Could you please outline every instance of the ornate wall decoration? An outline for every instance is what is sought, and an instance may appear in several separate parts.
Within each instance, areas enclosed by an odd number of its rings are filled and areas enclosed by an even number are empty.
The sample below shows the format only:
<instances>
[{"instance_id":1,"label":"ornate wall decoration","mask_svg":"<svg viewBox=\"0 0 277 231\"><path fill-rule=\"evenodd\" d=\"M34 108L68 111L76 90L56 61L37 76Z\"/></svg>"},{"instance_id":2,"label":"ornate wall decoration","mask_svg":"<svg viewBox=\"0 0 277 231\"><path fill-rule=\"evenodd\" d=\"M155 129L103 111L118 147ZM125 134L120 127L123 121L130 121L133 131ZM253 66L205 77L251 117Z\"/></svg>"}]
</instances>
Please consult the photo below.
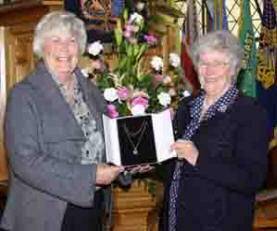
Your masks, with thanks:
<instances>
[{"instance_id":1,"label":"ornate wall decoration","mask_svg":"<svg viewBox=\"0 0 277 231\"><path fill-rule=\"evenodd\" d=\"M87 26L89 43L91 42L99 40L105 43L107 42L111 42L112 36L112 31L116 25L116 21L118 17L121 13L123 9L125 1L123 0L68 0L64 0L64 9L74 13L84 20Z\"/></svg>"}]
</instances>

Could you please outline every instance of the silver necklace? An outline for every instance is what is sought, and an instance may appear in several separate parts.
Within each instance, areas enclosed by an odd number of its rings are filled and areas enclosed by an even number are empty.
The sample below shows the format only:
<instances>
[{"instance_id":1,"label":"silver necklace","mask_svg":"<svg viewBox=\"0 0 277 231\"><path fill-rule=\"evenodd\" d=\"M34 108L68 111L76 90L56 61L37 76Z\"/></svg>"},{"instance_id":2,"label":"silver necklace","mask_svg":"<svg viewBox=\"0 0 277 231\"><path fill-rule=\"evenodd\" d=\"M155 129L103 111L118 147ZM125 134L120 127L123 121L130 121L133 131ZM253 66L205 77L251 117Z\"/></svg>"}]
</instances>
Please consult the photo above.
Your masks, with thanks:
<instances>
[{"instance_id":1,"label":"silver necklace","mask_svg":"<svg viewBox=\"0 0 277 231\"><path fill-rule=\"evenodd\" d=\"M139 145L140 145L144 134L146 130L147 125L147 121L144 121L142 125L137 131L133 132L130 131L126 125L125 123L123 126L123 128L125 132L129 142L131 145L133 149L132 153L134 154L132 155L137 155L139 154L138 149ZM136 143L135 145L134 141L131 139L135 137L138 136L138 138Z\"/></svg>"}]
</instances>

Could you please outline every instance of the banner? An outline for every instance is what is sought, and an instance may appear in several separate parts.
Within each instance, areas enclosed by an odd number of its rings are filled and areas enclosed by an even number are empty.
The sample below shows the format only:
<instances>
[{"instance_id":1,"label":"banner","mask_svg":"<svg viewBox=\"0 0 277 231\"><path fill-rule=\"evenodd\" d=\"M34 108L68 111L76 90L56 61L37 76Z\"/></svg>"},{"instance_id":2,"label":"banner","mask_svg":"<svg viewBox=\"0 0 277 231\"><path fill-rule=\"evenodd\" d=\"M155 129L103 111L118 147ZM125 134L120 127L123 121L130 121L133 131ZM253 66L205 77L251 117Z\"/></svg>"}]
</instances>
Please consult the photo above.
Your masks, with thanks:
<instances>
[{"instance_id":1,"label":"banner","mask_svg":"<svg viewBox=\"0 0 277 231\"><path fill-rule=\"evenodd\" d=\"M208 9L208 13L210 17L211 21L210 28L208 28L208 31L219 30L228 30L228 25L226 9L226 5L225 0L209 0L207 1L206 1Z\"/></svg>"},{"instance_id":2,"label":"banner","mask_svg":"<svg viewBox=\"0 0 277 231\"><path fill-rule=\"evenodd\" d=\"M103 43L111 43L113 36L113 30L116 24L116 20L122 13L125 2L124 0L107 0L109 1L103 0L64 0L64 9L71 12L75 14L83 20L86 24L88 35L88 42L91 43L99 40Z\"/></svg>"},{"instance_id":3,"label":"banner","mask_svg":"<svg viewBox=\"0 0 277 231\"><path fill-rule=\"evenodd\" d=\"M257 68L257 97L259 102L266 108L268 115L269 120L270 134L273 134L273 130L277 123L277 92L276 75L277 39L277 32L276 17L277 1L265 0L264 3L261 32L260 33L259 46L257 52L257 57L258 61Z\"/></svg>"},{"instance_id":4,"label":"banner","mask_svg":"<svg viewBox=\"0 0 277 231\"><path fill-rule=\"evenodd\" d=\"M186 79L187 78L188 79L192 86L194 91L198 89L199 89L200 86L198 80L197 74L193 66L193 64L188 51L189 46L197 39L199 31L198 26L198 21L197 17L196 4L195 0L188 0L187 5L187 12L186 17L183 23L182 33L181 52L181 65L184 71Z\"/></svg>"},{"instance_id":5,"label":"banner","mask_svg":"<svg viewBox=\"0 0 277 231\"><path fill-rule=\"evenodd\" d=\"M262 26L260 36L259 46L258 53L258 66L257 71L258 79L261 83L263 88L267 89L273 85L276 81L277 74L276 73L276 69L277 63L276 65L277 49L277 35L276 18L276 14L272 0L264 0L264 8L262 20ZM276 6L277 4L276 0L275 2Z\"/></svg>"},{"instance_id":6,"label":"banner","mask_svg":"<svg viewBox=\"0 0 277 231\"><path fill-rule=\"evenodd\" d=\"M255 98L256 96L256 50L255 39L252 22L251 18L249 1L245 1L241 0L240 5L239 30L239 39L240 43L243 47L244 51L244 56L241 70L238 77L237 82L238 87L244 94Z\"/></svg>"}]
</instances>

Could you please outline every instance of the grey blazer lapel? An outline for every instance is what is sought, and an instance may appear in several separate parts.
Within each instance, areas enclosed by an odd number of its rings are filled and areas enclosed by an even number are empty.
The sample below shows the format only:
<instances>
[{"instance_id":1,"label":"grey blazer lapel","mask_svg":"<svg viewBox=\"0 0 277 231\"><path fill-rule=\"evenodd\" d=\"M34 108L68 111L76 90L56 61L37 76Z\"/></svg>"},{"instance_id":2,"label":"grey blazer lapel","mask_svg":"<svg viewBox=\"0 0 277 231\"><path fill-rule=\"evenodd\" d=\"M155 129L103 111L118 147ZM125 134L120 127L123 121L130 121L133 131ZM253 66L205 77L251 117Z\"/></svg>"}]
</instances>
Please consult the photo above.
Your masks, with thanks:
<instances>
[{"instance_id":1,"label":"grey blazer lapel","mask_svg":"<svg viewBox=\"0 0 277 231\"><path fill-rule=\"evenodd\" d=\"M36 72L31 76L29 80L35 89L42 97L45 101L45 104L48 110L53 114L60 119L61 123L61 127L65 127L64 128L67 133L67 136L76 137L85 137L69 106L64 99L57 85L53 79L43 63L40 63L38 68Z\"/></svg>"},{"instance_id":2,"label":"grey blazer lapel","mask_svg":"<svg viewBox=\"0 0 277 231\"><path fill-rule=\"evenodd\" d=\"M103 98L101 93L88 79L84 77L79 68L76 68L75 73L76 76L80 85L81 89L82 90L84 99L88 106L91 112L94 116L98 129L103 130L102 121L102 114L106 112L106 105Z\"/></svg>"}]
</instances>

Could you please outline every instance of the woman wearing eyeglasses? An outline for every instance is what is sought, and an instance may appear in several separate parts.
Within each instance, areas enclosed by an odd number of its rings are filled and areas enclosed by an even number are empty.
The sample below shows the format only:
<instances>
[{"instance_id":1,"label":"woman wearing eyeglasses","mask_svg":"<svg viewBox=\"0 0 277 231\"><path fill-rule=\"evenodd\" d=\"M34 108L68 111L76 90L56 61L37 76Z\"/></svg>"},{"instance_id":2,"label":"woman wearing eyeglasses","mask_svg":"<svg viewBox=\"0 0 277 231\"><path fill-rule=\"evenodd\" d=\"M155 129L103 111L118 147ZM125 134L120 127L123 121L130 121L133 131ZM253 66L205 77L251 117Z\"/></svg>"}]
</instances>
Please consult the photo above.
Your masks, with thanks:
<instances>
[{"instance_id":1,"label":"woman wearing eyeglasses","mask_svg":"<svg viewBox=\"0 0 277 231\"><path fill-rule=\"evenodd\" d=\"M243 57L243 49L239 44L237 39L228 31L216 31L201 37L191 48L191 55L198 73L201 89L198 95L185 98L180 104L175 118L174 124L178 139L171 147L178 152L178 161L169 164L168 176L165 185L165 195L164 212L161 227L162 231L252 231L253 209L255 194L263 182L265 176L267 163L267 151L268 141L266 112L254 100L241 94L236 87L236 80Z\"/></svg>"}]
</instances>

